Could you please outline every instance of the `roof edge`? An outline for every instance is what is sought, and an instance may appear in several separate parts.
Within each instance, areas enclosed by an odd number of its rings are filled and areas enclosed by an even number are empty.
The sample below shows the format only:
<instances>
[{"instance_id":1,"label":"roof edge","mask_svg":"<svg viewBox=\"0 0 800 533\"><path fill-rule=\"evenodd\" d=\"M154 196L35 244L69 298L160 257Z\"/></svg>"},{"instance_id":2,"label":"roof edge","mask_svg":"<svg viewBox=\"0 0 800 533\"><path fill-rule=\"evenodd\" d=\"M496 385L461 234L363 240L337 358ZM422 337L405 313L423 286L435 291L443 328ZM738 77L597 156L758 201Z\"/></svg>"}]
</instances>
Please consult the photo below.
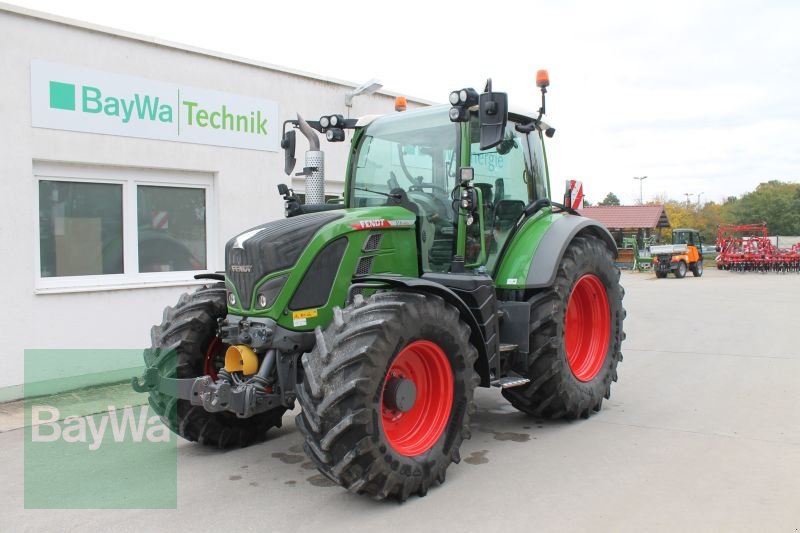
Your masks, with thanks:
<instances>
[{"instance_id":1,"label":"roof edge","mask_svg":"<svg viewBox=\"0 0 800 533\"><path fill-rule=\"evenodd\" d=\"M0 12L6 12L21 16L37 19L90 31L186 52L240 64L251 66L313 80L325 82L349 88L356 88L361 84L354 82L316 74L243 57L176 42L105 26L11 4L0 2ZM392 91L380 89L375 93L390 97L405 96L411 102L426 105L436 105L440 103Z\"/></svg>"}]
</instances>

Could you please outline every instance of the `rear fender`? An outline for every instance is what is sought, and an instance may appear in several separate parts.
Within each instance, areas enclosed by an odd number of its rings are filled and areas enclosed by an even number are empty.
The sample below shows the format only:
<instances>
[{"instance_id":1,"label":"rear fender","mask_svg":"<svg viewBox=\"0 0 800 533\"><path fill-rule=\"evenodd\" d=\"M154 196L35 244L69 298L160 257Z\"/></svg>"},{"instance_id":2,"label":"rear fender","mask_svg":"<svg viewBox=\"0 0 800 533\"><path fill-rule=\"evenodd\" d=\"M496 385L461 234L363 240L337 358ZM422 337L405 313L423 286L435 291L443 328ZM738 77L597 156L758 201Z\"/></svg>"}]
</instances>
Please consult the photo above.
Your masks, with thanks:
<instances>
[{"instance_id":1,"label":"rear fender","mask_svg":"<svg viewBox=\"0 0 800 533\"><path fill-rule=\"evenodd\" d=\"M568 245L576 236L591 235L603 241L616 259L618 252L613 238L606 228L596 221L588 218L564 213L546 213L529 218L512 238L512 242L499 262L495 277L498 289L528 289L548 287L554 283L558 267Z\"/></svg>"}]
</instances>

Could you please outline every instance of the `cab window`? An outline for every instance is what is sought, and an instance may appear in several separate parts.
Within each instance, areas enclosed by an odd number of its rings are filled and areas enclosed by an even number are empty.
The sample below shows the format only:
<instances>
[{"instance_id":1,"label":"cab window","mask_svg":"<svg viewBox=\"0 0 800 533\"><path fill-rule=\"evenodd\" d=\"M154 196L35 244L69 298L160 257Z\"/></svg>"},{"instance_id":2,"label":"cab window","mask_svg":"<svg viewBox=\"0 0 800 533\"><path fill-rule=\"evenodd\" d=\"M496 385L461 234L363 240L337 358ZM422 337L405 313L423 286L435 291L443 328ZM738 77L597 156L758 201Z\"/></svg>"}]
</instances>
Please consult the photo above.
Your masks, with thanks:
<instances>
[{"instance_id":1,"label":"cab window","mask_svg":"<svg viewBox=\"0 0 800 533\"><path fill-rule=\"evenodd\" d=\"M367 127L359 143L356 156L356 165L351 176L351 194L348 207L363 207L389 205L401 205L416 214L420 237L419 254L423 271L447 271L451 261L456 232L452 196L459 157L460 125L450 121L446 107L432 107L409 115L400 113L383 117Z\"/></svg>"},{"instance_id":2,"label":"cab window","mask_svg":"<svg viewBox=\"0 0 800 533\"><path fill-rule=\"evenodd\" d=\"M529 162L526 135L516 131L513 122L507 125L503 141L498 145L487 150L480 150L479 135L479 124L477 118L473 116L471 126L472 135L471 152L471 165L475 174L474 184L481 192L483 198L484 234L486 245L486 267L492 268L503 245L514 225L523 212L525 207L534 197L534 179ZM477 261L480 250L480 230L476 224L469 229L467 248L467 263Z\"/></svg>"},{"instance_id":3,"label":"cab window","mask_svg":"<svg viewBox=\"0 0 800 533\"><path fill-rule=\"evenodd\" d=\"M535 131L528 135L530 150L530 168L532 169L533 183L533 187L535 194L535 199L549 198L547 169L542 136L541 132Z\"/></svg>"}]
</instances>

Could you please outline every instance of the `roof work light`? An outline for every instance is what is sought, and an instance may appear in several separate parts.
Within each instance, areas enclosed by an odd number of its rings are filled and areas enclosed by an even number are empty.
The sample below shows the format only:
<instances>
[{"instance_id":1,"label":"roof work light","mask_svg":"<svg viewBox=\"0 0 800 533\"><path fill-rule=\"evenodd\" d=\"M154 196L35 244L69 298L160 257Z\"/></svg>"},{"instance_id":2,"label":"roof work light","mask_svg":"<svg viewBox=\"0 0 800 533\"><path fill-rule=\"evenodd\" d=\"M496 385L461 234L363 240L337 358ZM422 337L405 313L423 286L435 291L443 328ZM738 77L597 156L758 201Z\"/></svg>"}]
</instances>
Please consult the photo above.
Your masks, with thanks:
<instances>
[{"instance_id":1,"label":"roof work light","mask_svg":"<svg viewBox=\"0 0 800 533\"><path fill-rule=\"evenodd\" d=\"M452 122L464 122L469 120L469 109L478 104L479 98L477 91L472 88L466 88L452 91L449 96L449 101L452 107L449 112L449 117Z\"/></svg>"}]
</instances>

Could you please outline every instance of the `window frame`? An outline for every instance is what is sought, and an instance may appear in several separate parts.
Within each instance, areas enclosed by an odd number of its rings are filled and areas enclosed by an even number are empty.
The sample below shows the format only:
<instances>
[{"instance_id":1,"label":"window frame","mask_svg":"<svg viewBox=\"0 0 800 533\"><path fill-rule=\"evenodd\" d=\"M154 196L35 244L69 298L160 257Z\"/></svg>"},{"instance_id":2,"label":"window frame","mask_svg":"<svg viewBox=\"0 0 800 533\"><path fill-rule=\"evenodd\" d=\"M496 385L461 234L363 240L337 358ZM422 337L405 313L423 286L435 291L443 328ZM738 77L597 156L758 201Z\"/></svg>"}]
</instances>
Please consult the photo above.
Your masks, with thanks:
<instances>
[{"instance_id":1,"label":"window frame","mask_svg":"<svg viewBox=\"0 0 800 533\"><path fill-rule=\"evenodd\" d=\"M218 241L217 210L215 187L216 173L131 167L121 167L40 161L33 161L34 214L34 293L78 292L195 284L200 283L193 279L194 274L216 270L219 261L219 253L215 246ZM123 273L76 276L64 276L42 277L41 272L41 248L39 191L41 181L53 181L96 184L113 184L122 186ZM202 189L205 195L206 255L206 269L165 272L139 272L139 259L137 189L138 185Z\"/></svg>"}]
</instances>

